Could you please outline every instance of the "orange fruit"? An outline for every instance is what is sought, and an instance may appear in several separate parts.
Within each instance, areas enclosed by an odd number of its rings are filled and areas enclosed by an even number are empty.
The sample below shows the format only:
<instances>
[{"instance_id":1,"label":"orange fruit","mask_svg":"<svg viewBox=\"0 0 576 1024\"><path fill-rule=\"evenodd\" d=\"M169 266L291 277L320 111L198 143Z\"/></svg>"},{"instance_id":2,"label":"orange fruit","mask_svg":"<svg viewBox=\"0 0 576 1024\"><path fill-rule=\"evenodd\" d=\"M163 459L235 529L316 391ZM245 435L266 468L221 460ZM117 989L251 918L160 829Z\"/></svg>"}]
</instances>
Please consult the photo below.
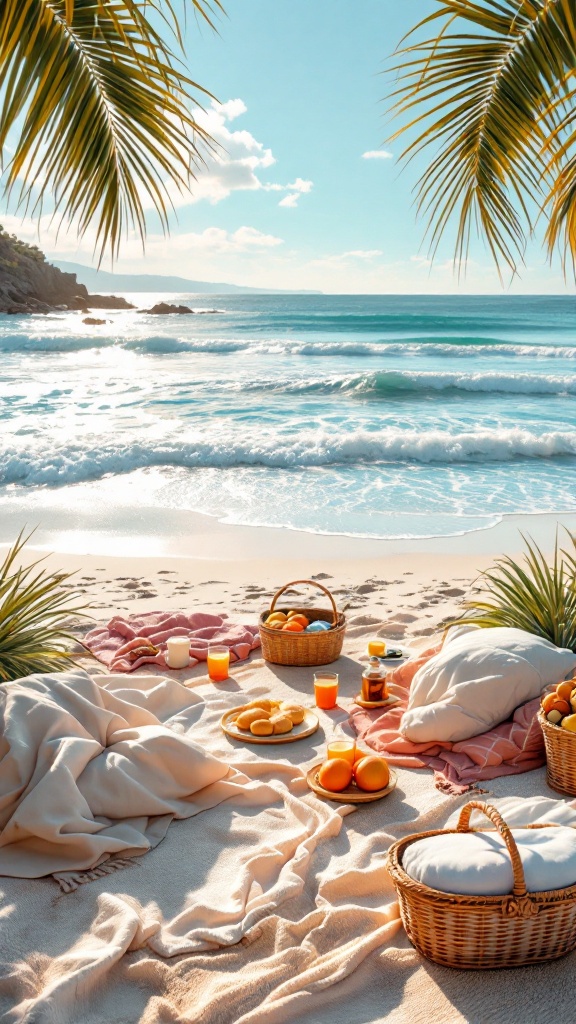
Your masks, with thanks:
<instances>
[{"instance_id":1,"label":"orange fruit","mask_svg":"<svg viewBox=\"0 0 576 1024\"><path fill-rule=\"evenodd\" d=\"M569 681L564 681L558 684L556 688L556 696L561 699L566 701L570 701L571 694L574 687L573 680L567 680Z\"/></svg>"},{"instance_id":2,"label":"orange fruit","mask_svg":"<svg viewBox=\"0 0 576 1024\"><path fill-rule=\"evenodd\" d=\"M320 785L331 792L340 792L349 786L353 778L352 768L349 762L342 758L331 758L323 763L320 768L318 773L318 777Z\"/></svg>"},{"instance_id":3,"label":"orange fruit","mask_svg":"<svg viewBox=\"0 0 576 1024\"><path fill-rule=\"evenodd\" d=\"M283 629L284 623L280 620L272 620L265 623L268 628L279 630Z\"/></svg>"},{"instance_id":4,"label":"orange fruit","mask_svg":"<svg viewBox=\"0 0 576 1024\"><path fill-rule=\"evenodd\" d=\"M388 764L384 758L376 755L370 755L363 758L354 765L354 774L357 786L366 791L372 792L386 788L390 779L390 773Z\"/></svg>"},{"instance_id":5,"label":"orange fruit","mask_svg":"<svg viewBox=\"0 0 576 1024\"><path fill-rule=\"evenodd\" d=\"M551 710L552 710L559 699L555 691L544 694L541 700L541 704L543 711L547 714Z\"/></svg>"},{"instance_id":6,"label":"orange fruit","mask_svg":"<svg viewBox=\"0 0 576 1024\"><path fill-rule=\"evenodd\" d=\"M282 625L282 631L300 632L304 632L304 626L299 622L292 619Z\"/></svg>"},{"instance_id":7,"label":"orange fruit","mask_svg":"<svg viewBox=\"0 0 576 1024\"><path fill-rule=\"evenodd\" d=\"M554 710L557 710L562 716L570 713L571 709L570 704L567 700L563 700L558 697L556 693L552 693L546 695L542 700L542 707L545 715Z\"/></svg>"},{"instance_id":8,"label":"orange fruit","mask_svg":"<svg viewBox=\"0 0 576 1024\"><path fill-rule=\"evenodd\" d=\"M309 625L309 621L307 617L300 613L295 613L293 614L289 614L288 619L288 623L297 622L301 624L304 629Z\"/></svg>"}]
</instances>

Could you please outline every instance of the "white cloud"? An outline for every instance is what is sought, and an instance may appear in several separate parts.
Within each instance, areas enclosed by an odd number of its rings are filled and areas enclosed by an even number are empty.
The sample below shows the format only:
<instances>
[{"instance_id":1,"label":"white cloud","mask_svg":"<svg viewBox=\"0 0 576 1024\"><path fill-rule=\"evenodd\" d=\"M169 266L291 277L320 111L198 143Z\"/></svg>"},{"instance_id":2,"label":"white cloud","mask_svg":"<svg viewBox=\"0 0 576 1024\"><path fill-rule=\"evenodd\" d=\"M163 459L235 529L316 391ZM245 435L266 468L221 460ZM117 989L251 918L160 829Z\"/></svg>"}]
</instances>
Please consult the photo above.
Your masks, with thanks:
<instances>
[{"instance_id":1,"label":"white cloud","mask_svg":"<svg viewBox=\"0 0 576 1024\"><path fill-rule=\"evenodd\" d=\"M293 208L297 206L301 195L309 193L313 187L313 182L309 180L305 180L299 177L294 180L294 182L285 186L270 186L274 190L281 190L284 188L291 191L277 204L281 207Z\"/></svg>"},{"instance_id":2,"label":"white cloud","mask_svg":"<svg viewBox=\"0 0 576 1024\"><path fill-rule=\"evenodd\" d=\"M248 130L232 127L230 123L248 112L243 99L235 98L221 104L213 101L207 109L194 109L195 122L214 140L212 148L199 138L198 144L204 163L195 170L195 179L191 182L190 191L181 191L171 183L168 188L174 207L180 208L204 201L214 205L227 198L235 191L278 191L300 195L311 190L313 183L298 177L292 185L262 181L262 174L277 163L271 149L258 140ZM146 207L152 208L151 200L145 199Z\"/></svg>"},{"instance_id":3,"label":"white cloud","mask_svg":"<svg viewBox=\"0 0 576 1024\"><path fill-rule=\"evenodd\" d=\"M299 193L293 193L285 196L278 204L281 207L293 208L297 206L300 195Z\"/></svg>"},{"instance_id":4,"label":"white cloud","mask_svg":"<svg viewBox=\"0 0 576 1024\"><path fill-rule=\"evenodd\" d=\"M147 238L144 258L140 240L134 233L130 234L121 247L121 261L157 262L155 272L162 273L162 262L169 264L172 259L179 261L180 267L187 254L191 257L264 253L283 245L283 239L244 224L232 232L218 227L210 227L200 232L182 232L166 238L163 234L150 234ZM46 251L56 254L58 258L92 264L96 237L94 231L89 230L81 241L72 227L64 225L58 232L58 223L48 214L37 220L4 214L0 220L5 229L25 241L40 245ZM176 272L173 264L166 272Z\"/></svg>"},{"instance_id":5,"label":"white cloud","mask_svg":"<svg viewBox=\"0 0 576 1024\"><path fill-rule=\"evenodd\" d=\"M342 254L342 259L345 259L349 257L365 260L370 260L379 257L383 255L383 251L374 249L370 250L354 250L346 252Z\"/></svg>"},{"instance_id":6,"label":"white cloud","mask_svg":"<svg viewBox=\"0 0 576 1024\"><path fill-rule=\"evenodd\" d=\"M196 253L203 252L208 254L235 253L246 253L271 249L283 244L283 239L270 234L266 234L250 226L243 226L232 232L216 227L207 228L201 233L187 232L174 236L167 241L162 235L151 236L146 250L167 247L172 251Z\"/></svg>"},{"instance_id":7,"label":"white cloud","mask_svg":"<svg viewBox=\"0 0 576 1024\"><path fill-rule=\"evenodd\" d=\"M371 160L384 160L393 159L393 155L391 152L384 150L371 150L363 153L362 155L362 159Z\"/></svg>"},{"instance_id":8,"label":"white cloud","mask_svg":"<svg viewBox=\"0 0 576 1024\"><path fill-rule=\"evenodd\" d=\"M301 194L305 194L310 192L313 187L313 182L309 180L305 180L299 177L298 176L293 183L286 185L286 189L295 191Z\"/></svg>"}]
</instances>

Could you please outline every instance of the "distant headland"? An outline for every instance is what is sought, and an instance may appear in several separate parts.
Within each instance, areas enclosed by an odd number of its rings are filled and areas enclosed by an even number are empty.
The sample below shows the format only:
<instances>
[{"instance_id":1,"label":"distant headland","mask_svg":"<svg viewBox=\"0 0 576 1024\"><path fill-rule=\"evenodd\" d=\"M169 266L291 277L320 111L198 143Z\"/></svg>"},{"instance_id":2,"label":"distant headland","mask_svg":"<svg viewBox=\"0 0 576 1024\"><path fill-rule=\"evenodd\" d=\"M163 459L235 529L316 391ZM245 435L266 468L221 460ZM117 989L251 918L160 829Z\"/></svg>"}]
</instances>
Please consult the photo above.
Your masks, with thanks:
<instances>
[{"instance_id":1,"label":"distant headland","mask_svg":"<svg viewBox=\"0 0 576 1024\"><path fill-rule=\"evenodd\" d=\"M219 282L210 282L187 279L181 277L150 274L130 274L112 273L53 258L53 264L65 272L74 274L90 290L112 290L124 292L161 292L213 294L245 293L278 294L308 294L317 295L323 293L318 291L257 288Z\"/></svg>"}]
</instances>

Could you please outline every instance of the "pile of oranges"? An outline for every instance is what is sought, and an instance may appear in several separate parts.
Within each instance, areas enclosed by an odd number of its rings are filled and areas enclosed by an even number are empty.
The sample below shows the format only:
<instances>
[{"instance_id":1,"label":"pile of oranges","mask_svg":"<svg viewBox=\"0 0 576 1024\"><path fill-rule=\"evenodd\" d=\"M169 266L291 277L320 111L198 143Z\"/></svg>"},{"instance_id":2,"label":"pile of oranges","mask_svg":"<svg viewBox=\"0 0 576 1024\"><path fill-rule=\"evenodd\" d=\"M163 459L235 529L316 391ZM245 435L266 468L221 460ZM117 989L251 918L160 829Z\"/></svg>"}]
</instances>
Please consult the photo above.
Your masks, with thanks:
<instances>
[{"instance_id":1,"label":"pile of oranges","mask_svg":"<svg viewBox=\"0 0 576 1024\"><path fill-rule=\"evenodd\" d=\"M353 765L343 758L330 758L321 765L318 772L318 781L323 788L331 792L341 792L346 789L354 782L359 789L369 792L375 792L387 787L390 780L390 772L388 764L383 757L376 755L367 755L360 752Z\"/></svg>"},{"instance_id":2,"label":"pile of oranges","mask_svg":"<svg viewBox=\"0 0 576 1024\"><path fill-rule=\"evenodd\" d=\"M289 632L303 632L310 625L309 620L305 615L294 610L290 610L287 614L283 612L275 612L269 615L264 624L271 628Z\"/></svg>"},{"instance_id":3,"label":"pile of oranges","mask_svg":"<svg viewBox=\"0 0 576 1024\"><path fill-rule=\"evenodd\" d=\"M572 732L576 732L576 678L559 683L553 692L546 693L541 702L543 712L548 722Z\"/></svg>"}]
</instances>

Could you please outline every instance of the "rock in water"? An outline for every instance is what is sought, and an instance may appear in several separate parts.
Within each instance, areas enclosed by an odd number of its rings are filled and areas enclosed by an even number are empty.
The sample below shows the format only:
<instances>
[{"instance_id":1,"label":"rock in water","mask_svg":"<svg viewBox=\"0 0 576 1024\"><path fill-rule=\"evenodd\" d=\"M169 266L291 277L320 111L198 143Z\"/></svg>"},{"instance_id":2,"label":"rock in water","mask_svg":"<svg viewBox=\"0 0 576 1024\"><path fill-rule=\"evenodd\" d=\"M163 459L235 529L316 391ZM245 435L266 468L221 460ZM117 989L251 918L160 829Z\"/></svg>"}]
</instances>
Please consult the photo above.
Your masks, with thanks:
<instances>
[{"instance_id":1,"label":"rock in water","mask_svg":"<svg viewBox=\"0 0 576 1024\"><path fill-rule=\"evenodd\" d=\"M59 310L87 311L90 307L127 309L135 308L123 298L114 296L90 296L84 285L78 283L75 274L65 273L48 263L38 247L24 243L14 235L10 235L0 227L0 313L20 314L33 313L47 313Z\"/></svg>"},{"instance_id":2,"label":"rock in water","mask_svg":"<svg viewBox=\"0 0 576 1024\"><path fill-rule=\"evenodd\" d=\"M194 312L190 307L183 305L178 305L162 302L155 304L152 308L145 310L141 310L142 313L159 315L178 314L193 314Z\"/></svg>"},{"instance_id":3,"label":"rock in water","mask_svg":"<svg viewBox=\"0 0 576 1024\"><path fill-rule=\"evenodd\" d=\"M106 319L102 319L90 317L85 317L82 322L87 325L103 325L107 323Z\"/></svg>"}]
</instances>

